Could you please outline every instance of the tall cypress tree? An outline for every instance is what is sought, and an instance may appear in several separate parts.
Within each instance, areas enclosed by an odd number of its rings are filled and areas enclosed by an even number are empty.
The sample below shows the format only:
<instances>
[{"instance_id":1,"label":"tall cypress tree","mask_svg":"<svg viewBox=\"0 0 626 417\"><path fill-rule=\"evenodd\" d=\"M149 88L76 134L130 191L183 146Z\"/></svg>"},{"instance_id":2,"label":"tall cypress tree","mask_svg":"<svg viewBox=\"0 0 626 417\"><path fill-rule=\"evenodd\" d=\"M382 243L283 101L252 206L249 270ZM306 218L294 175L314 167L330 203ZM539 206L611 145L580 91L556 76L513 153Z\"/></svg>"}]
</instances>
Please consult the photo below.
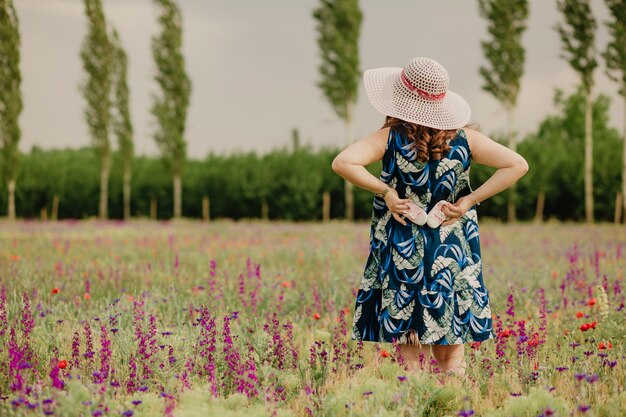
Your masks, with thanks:
<instances>
[{"instance_id":1,"label":"tall cypress tree","mask_svg":"<svg viewBox=\"0 0 626 417\"><path fill-rule=\"evenodd\" d=\"M160 12L159 21L161 32L152 39L152 49L157 69L156 80L160 88L160 95L155 95L152 111L158 122L159 128L155 135L155 140L161 152L162 157L173 178L174 202L174 218L179 218L182 213L182 172L186 158L186 142L184 138L187 110L189 105L191 90L191 82L185 70L185 61L182 52L182 17L178 7L173 0L154 0Z\"/></svg>"},{"instance_id":2,"label":"tall cypress tree","mask_svg":"<svg viewBox=\"0 0 626 417\"><path fill-rule=\"evenodd\" d=\"M81 56L87 77L81 85L81 90L86 101L85 116L91 134L93 146L99 157L101 166L100 185L99 217L105 220L108 216L108 192L111 158L111 151L109 137L111 114L111 99L112 79L114 67L114 52L112 43L107 31L106 21L101 0L84 0L85 12L88 22L88 30L81 49Z\"/></svg>"},{"instance_id":3,"label":"tall cypress tree","mask_svg":"<svg viewBox=\"0 0 626 417\"><path fill-rule=\"evenodd\" d=\"M508 145L512 150L516 150L516 136L514 120L514 116L520 85L520 81L524 69L525 51L521 41L522 36L526 28L526 23L528 16L528 0L479 0L479 10L481 15L487 19L490 40L480 42L490 67L480 66L480 73L485 81L482 88L493 95L505 109L507 114ZM516 189L514 185L508 192L508 221L513 223L516 219L516 208L515 199Z\"/></svg>"},{"instance_id":4,"label":"tall cypress tree","mask_svg":"<svg viewBox=\"0 0 626 417\"><path fill-rule=\"evenodd\" d=\"M19 141L21 137L21 132L18 122L23 106L21 89L20 52L19 22L12 0L0 0L0 142L2 146L2 177L7 182L8 194L8 205L7 209L8 219L16 219L15 197L16 179L19 161Z\"/></svg>"},{"instance_id":5,"label":"tall cypress tree","mask_svg":"<svg viewBox=\"0 0 626 417\"><path fill-rule=\"evenodd\" d=\"M625 122L623 135L624 139L622 173L622 178L623 218L626 223L626 3L622 0L605 0L613 18L612 21L607 22L608 29L611 39L603 55L607 65L607 73L609 77L619 85L619 94L624 98Z\"/></svg>"},{"instance_id":6,"label":"tall cypress tree","mask_svg":"<svg viewBox=\"0 0 626 417\"><path fill-rule=\"evenodd\" d=\"M125 220L130 219L131 213L130 207L131 197L131 187L132 163L134 151L133 138L133 128L129 108L129 90L127 82L128 62L127 54L124 50L120 40L118 32L114 29L113 34L113 43L115 54L114 89L114 98L115 116L113 127L115 133L118 140L118 144L122 160L123 178L123 215Z\"/></svg>"},{"instance_id":7,"label":"tall cypress tree","mask_svg":"<svg viewBox=\"0 0 626 417\"><path fill-rule=\"evenodd\" d=\"M358 45L362 19L362 13L359 6L358 0L320 0L320 5L313 11L313 16L317 22L316 28L318 33L317 40L322 61L319 67L321 79L317 84L321 89L337 115L345 122L346 130L346 146L353 142L352 126L353 116L353 109L357 98L358 84L360 77ZM354 203L351 183L345 179L346 218L351 221L354 217Z\"/></svg>"},{"instance_id":8,"label":"tall cypress tree","mask_svg":"<svg viewBox=\"0 0 626 417\"><path fill-rule=\"evenodd\" d=\"M585 96L585 154L584 177L585 213L586 221L590 223L594 221L593 182L593 145L592 122L592 91L594 83L593 72L597 66L596 53L594 45L597 24L590 7L589 0L557 0L557 5L565 20L565 25L559 23L555 26L562 40L564 52L563 56L575 71L579 73Z\"/></svg>"}]
</instances>

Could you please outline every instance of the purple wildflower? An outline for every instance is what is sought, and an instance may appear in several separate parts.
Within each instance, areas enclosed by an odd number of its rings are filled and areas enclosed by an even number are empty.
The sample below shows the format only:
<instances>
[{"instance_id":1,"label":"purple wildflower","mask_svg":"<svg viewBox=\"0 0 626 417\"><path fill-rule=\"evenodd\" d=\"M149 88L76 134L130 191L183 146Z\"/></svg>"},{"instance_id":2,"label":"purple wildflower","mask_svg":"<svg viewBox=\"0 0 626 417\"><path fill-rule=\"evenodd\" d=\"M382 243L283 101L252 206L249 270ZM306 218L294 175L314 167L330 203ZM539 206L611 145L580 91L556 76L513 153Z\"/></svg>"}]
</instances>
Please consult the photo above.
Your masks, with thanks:
<instances>
[{"instance_id":1,"label":"purple wildflower","mask_svg":"<svg viewBox=\"0 0 626 417\"><path fill-rule=\"evenodd\" d=\"M34 318L32 314L30 304L30 300L28 295L25 291L23 297L23 303L24 305L22 311L22 318L21 322L23 334L25 338L28 338L35 326Z\"/></svg>"},{"instance_id":2,"label":"purple wildflower","mask_svg":"<svg viewBox=\"0 0 626 417\"><path fill-rule=\"evenodd\" d=\"M93 355L95 354L93 346L92 335L92 333L91 328L88 321L85 321L84 328L85 337L86 341L86 350L84 354L83 355L84 357L89 359L89 362L92 367L93 365Z\"/></svg>"},{"instance_id":3,"label":"purple wildflower","mask_svg":"<svg viewBox=\"0 0 626 417\"><path fill-rule=\"evenodd\" d=\"M6 307L7 302L6 293L6 288L3 284L0 290L0 336L4 336L8 328L7 308Z\"/></svg>"},{"instance_id":4,"label":"purple wildflower","mask_svg":"<svg viewBox=\"0 0 626 417\"><path fill-rule=\"evenodd\" d=\"M136 389L137 391L136 384L137 372L137 368L134 355L131 355L129 361L129 365L130 371L129 378L126 384L126 389L127 393L131 394L135 392Z\"/></svg>"},{"instance_id":5,"label":"purple wildflower","mask_svg":"<svg viewBox=\"0 0 626 417\"><path fill-rule=\"evenodd\" d=\"M64 387L64 383L59 377L60 370L58 366L58 359L54 358L51 362L51 370L49 374L49 375L52 381L52 386L58 390L62 390Z\"/></svg>"},{"instance_id":6,"label":"purple wildflower","mask_svg":"<svg viewBox=\"0 0 626 417\"><path fill-rule=\"evenodd\" d=\"M507 308L506 312L511 318L515 318L514 304L514 300L513 296L512 287L509 287L509 293L507 299Z\"/></svg>"},{"instance_id":7,"label":"purple wildflower","mask_svg":"<svg viewBox=\"0 0 626 417\"><path fill-rule=\"evenodd\" d=\"M101 343L100 358L101 362L100 373L100 378L98 382L102 382L107 379L109 374L110 368L110 364L112 353L110 349L111 341L108 336L105 326L101 326Z\"/></svg>"}]
</instances>

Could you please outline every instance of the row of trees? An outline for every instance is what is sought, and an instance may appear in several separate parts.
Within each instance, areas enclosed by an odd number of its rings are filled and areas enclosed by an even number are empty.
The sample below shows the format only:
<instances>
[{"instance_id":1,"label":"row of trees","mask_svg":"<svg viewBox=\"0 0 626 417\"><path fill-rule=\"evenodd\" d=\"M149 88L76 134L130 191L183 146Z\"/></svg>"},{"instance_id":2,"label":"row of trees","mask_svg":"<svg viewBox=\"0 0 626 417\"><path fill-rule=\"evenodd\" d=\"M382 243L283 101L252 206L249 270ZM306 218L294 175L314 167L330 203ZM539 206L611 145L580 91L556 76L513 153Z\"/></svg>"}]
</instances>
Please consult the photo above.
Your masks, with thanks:
<instances>
[{"instance_id":1,"label":"row of trees","mask_svg":"<svg viewBox=\"0 0 626 417\"><path fill-rule=\"evenodd\" d=\"M134 150L133 139L133 129L129 109L129 90L127 81L128 59L117 31L108 24L101 0L83 0L88 29L80 51L85 77L80 86L86 103L84 112L86 122L89 128L93 149L98 156L100 171L99 204L99 216L104 219L108 217L109 191L112 158L111 136L115 135L122 160L124 217L128 218L131 213L131 176ZM155 95L151 111L157 122L157 130L154 134L154 138L161 152L161 156L173 179L174 217L180 217L182 210L182 172L186 157L185 127L191 89L191 82L185 70L185 62L182 52L182 20L180 10L173 0L152 0L159 11L159 21L160 32L152 38L152 50L157 70L154 78L160 90ZM18 121L22 108L20 61L20 42L18 17L12 0L0 0L0 136L2 147L2 175L8 189L8 218L15 219L15 201L16 179L19 166L19 153L18 146L21 134Z\"/></svg>"},{"instance_id":2,"label":"row of trees","mask_svg":"<svg viewBox=\"0 0 626 417\"><path fill-rule=\"evenodd\" d=\"M133 130L128 108L129 92L126 80L127 58L116 30L109 30L101 0L83 0L89 28L80 53L86 77L81 87L86 102L85 117L91 133L93 148L99 157L100 177L99 217L108 218L111 153L110 135L116 134L122 161L125 218L131 215L131 173L133 158ZM160 33L152 38L152 50L157 69L155 79L160 89L155 95L151 111L158 123L154 137L171 176L174 201L173 217L182 215L182 178L186 157L185 126L191 88L182 53L182 20L180 11L173 0L152 0L159 11ZM352 142L352 118L360 75L358 46L362 16L358 0L321 0L313 15L316 21L321 60L319 86L336 113L346 124L346 146ZM485 81L483 88L494 96L504 107L508 116L508 146L515 150L517 145L514 116L523 70L525 52L521 41L529 11L527 0L478 0L480 14L487 20L490 39L481 43L488 65L479 69ZM593 73L598 64L594 42L597 24L587 0L556 0L565 22L555 25L563 44L563 56L580 75L585 99L585 156L584 163L585 217L589 222L594 220L593 164L595 152L593 148ZM22 108L19 63L19 24L12 0L0 0L0 89L0 137L2 145L2 175L8 191L8 217L15 218L15 192L18 167L20 129L17 121ZM619 83L620 93L626 98L626 3L622 0L605 0L613 19L606 23L612 38L603 54L610 77ZM352 183L344 181L345 218L351 219L355 216ZM507 212L510 222L516 219L516 189L512 188L508 195ZM625 140L622 180L624 204L626 210L626 144Z\"/></svg>"},{"instance_id":3,"label":"row of trees","mask_svg":"<svg viewBox=\"0 0 626 417\"><path fill-rule=\"evenodd\" d=\"M191 217L230 218L234 219L251 218L305 220L323 219L325 194L331 198L326 208L330 218L344 218L346 205L342 178L332 171L331 162L340 149L327 148L314 152L309 145L301 146L295 134L293 147L277 149L263 156L247 153L219 156L211 154L204 160L188 160L183 171L185 177L182 215ZM519 143L518 150L535 168L518 182L517 209L519 218L541 220L551 218L566 220L580 220L585 218L583 185L585 96L582 90L569 96L557 91L554 106L560 111L545 118L536 131L528 135ZM23 160L17 179L20 184L16 196L20 216L27 218L81 218L95 215L98 211L99 176L98 157L91 149L42 151L35 148ZM613 151L621 143L620 132L608 125L609 99L601 95L593 101L593 132L602 139L594 148L594 176L598 181L593 193L597 203L594 207L595 218L609 221L614 219L618 203L615 198L620 188L621 153ZM133 216L154 216L164 220L174 214L171 196L173 187L168 173L162 169L162 163L158 158L136 157L133 162L132 195L130 207ZM122 168L124 159L121 151L112 152L111 186L109 198L110 217L123 218ZM480 207L479 216L506 219L507 195L503 193L486 200ZM372 193L356 187L354 191L355 218L367 220L371 215ZM471 182L475 189L493 173L493 169L475 164L471 170ZM379 176L381 167L380 161L367 167L373 175ZM0 207L4 207L6 192L0 191ZM210 203L203 214L206 197Z\"/></svg>"},{"instance_id":4,"label":"row of trees","mask_svg":"<svg viewBox=\"0 0 626 417\"><path fill-rule=\"evenodd\" d=\"M527 27L529 8L527 0L478 0L480 15L486 19L489 39L480 43L488 64L480 67L479 71L484 80L483 89L491 94L501 104L507 115L507 146L516 151L518 141L515 123L515 112L520 89L520 80L524 73L525 51L522 42L522 37ZM338 116L346 122L346 146L351 142L351 111L356 101L356 84L360 76L358 45L362 15L357 0L320 0L320 4L313 14L317 21L318 41L321 59L319 85ZM558 23L555 27L561 38L563 49L563 57L579 75L585 98L585 156L584 165L585 217L588 222L594 221L593 160L593 115L592 108L594 71L598 65L595 44L595 33L597 24L590 7L589 0L557 0L558 7L564 18L564 23ZM602 55L605 60L609 77L618 83L620 94L626 99L626 3L622 0L605 0L613 19L606 24L612 38ZM516 185L508 189L507 218L512 222L516 220ZM626 160L622 171L622 190L623 206L626 210ZM351 184L345 181L346 202L351 202ZM346 204L346 216L349 220L352 215L351 204ZM622 148L626 159L626 139Z\"/></svg>"},{"instance_id":5,"label":"row of trees","mask_svg":"<svg viewBox=\"0 0 626 417\"><path fill-rule=\"evenodd\" d=\"M521 38L525 30L529 11L527 0L479 0L480 15L487 20L490 40L480 42L489 66L480 67L480 72L484 79L483 89L491 94L501 103L507 114L508 147L516 151L517 143L514 113L516 108L525 58L525 53ZM557 0L557 6L565 21L556 24L555 28L561 39L563 51L562 56L578 74L585 99L584 123L585 152L584 169L585 217L587 222L594 222L594 175L593 112L592 107L594 79L594 72L598 65L598 52L595 46L595 34L597 23L591 9L589 0ZM618 84L619 92L625 99L624 103L626 108L626 3L622 0L604 0L609 9L612 19L606 23L611 39L602 55L606 63L607 75ZM623 148L624 160L622 171L622 206L626 211L626 125L625 123ZM508 190L508 221L515 221L516 216L515 185Z\"/></svg>"},{"instance_id":6,"label":"row of trees","mask_svg":"<svg viewBox=\"0 0 626 417\"><path fill-rule=\"evenodd\" d=\"M100 183L99 216L105 220L108 216L109 198L108 194L111 157L110 132L115 132L122 160L125 219L130 216L131 186L133 151L133 130L129 110L129 91L127 83L127 73L128 59L116 30L109 31L101 0L84 0L85 12L88 22L88 32L82 47L81 56L87 77L81 88L86 101L85 116L91 132L93 146L100 158ZM191 82L186 72L182 52L182 20L179 8L172 0L153 0L159 11L160 33L152 38L152 50L157 70L155 79L159 87L159 93L155 94L151 111L157 120L158 130L153 134L166 166L173 177L174 217L180 217L182 209L182 170L186 157L186 143L184 137L187 112L191 90Z\"/></svg>"},{"instance_id":7,"label":"row of trees","mask_svg":"<svg viewBox=\"0 0 626 417\"><path fill-rule=\"evenodd\" d=\"M21 135L18 119L23 108L21 89L20 56L20 46L21 42L18 28L19 22L12 0L0 0L0 144L2 148L0 154L0 172L4 181L7 185L8 191L8 216L15 219L15 193L18 164L19 150L18 146Z\"/></svg>"}]
</instances>

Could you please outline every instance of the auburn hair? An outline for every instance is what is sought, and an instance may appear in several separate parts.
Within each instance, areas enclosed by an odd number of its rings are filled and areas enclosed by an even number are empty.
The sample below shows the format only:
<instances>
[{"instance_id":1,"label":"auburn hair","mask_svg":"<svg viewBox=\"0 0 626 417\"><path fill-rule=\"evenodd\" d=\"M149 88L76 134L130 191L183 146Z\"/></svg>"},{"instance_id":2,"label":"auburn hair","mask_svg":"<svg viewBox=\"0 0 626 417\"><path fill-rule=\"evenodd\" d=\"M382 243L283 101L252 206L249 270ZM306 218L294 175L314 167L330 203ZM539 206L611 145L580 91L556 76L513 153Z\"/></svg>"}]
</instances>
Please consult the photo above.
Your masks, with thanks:
<instances>
[{"instance_id":1,"label":"auburn hair","mask_svg":"<svg viewBox=\"0 0 626 417\"><path fill-rule=\"evenodd\" d=\"M403 132L412 141L417 153L417 159L421 162L426 162L431 159L439 160L451 149L447 142L456 136L457 129L449 130L443 130L432 128L402 120L388 115L382 128L389 128Z\"/></svg>"}]
</instances>

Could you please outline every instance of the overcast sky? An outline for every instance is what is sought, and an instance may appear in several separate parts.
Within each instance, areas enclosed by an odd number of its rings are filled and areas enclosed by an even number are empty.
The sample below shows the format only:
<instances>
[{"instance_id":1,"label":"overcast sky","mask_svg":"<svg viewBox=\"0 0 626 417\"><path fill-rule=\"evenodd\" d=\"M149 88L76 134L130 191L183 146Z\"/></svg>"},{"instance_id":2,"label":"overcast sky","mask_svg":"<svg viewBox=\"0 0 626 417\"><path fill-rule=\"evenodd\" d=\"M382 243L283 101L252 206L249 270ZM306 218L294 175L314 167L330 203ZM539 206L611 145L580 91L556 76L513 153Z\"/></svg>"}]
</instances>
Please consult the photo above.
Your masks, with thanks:
<instances>
[{"instance_id":1,"label":"overcast sky","mask_svg":"<svg viewBox=\"0 0 626 417\"><path fill-rule=\"evenodd\" d=\"M319 60L312 12L318 0L179 0L184 22L184 51L192 84L192 94L187 126L188 156L194 159L204 158L210 151L222 154L251 150L264 153L277 146L290 145L292 128L298 127L303 142L314 146L344 145L344 128L316 85ZM479 42L486 38L486 30L475 0L410 1L406 0L362 0L363 20L360 44L362 69L405 65L412 57L425 56L436 59L446 67L450 75L450 89L464 96L472 108L472 118L488 134L505 129L506 118L495 100L482 90L478 68L484 61ZM79 82L84 77L79 52L86 29L82 0L15 0L21 26L24 109L20 121L23 131L21 149L28 152L34 144L44 148L77 147L88 145L90 140L83 115L84 101L78 89ZM554 111L552 100L555 86L572 93L578 81L577 75L560 56L561 44L553 25L560 17L554 0L530 0L530 17L524 39L527 60L520 94L517 121L522 134L534 130L545 115ZM150 42L157 30L156 14L151 0L103 0L108 21L118 29L130 59L129 78L136 150L138 154L155 155L157 150L152 137L155 122L149 112L151 96L156 90ZM378 128L384 119L368 102L361 81L356 111L354 131L357 139ZM605 75L605 67L602 61L596 76L596 93L605 92L612 98L611 123L621 130L624 123L624 104L615 91L616 87ZM602 0L592 0L593 11L599 23L596 46L603 51L608 39L604 23L610 17Z\"/></svg>"}]
</instances>

